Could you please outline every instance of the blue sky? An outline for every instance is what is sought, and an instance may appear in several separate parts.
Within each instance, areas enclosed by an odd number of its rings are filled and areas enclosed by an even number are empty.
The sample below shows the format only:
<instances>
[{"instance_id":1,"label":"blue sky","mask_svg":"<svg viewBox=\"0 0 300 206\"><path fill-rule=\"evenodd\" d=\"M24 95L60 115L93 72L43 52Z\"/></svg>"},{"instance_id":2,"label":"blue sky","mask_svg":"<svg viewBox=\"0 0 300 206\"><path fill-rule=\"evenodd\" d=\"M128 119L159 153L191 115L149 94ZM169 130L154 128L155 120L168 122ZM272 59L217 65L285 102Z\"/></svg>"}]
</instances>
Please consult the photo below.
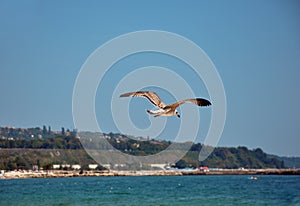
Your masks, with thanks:
<instances>
[{"instance_id":1,"label":"blue sky","mask_svg":"<svg viewBox=\"0 0 300 206\"><path fill-rule=\"evenodd\" d=\"M268 1L112 1L108 2L102 1L0 1L0 120L0 126L30 127L50 125L55 129L62 127L73 128L72 111L72 96L74 83L81 67L91 53L104 43L122 34L139 30L162 30L176 33L190 39L203 49L214 63L223 81L227 100L227 118L225 128L218 146L235 146L244 145L250 148L261 147L265 152L281 155L300 155L299 147L300 143L299 134L300 112L299 108L300 98L299 90L300 86L300 23L299 2L291 0L285 1ZM194 85L203 84L183 69L179 69L180 62L176 62L150 54L148 57L134 56L119 64L128 68L134 63L134 67L150 65L153 58L164 66L172 67ZM118 72L117 65L108 79L114 85L129 69ZM104 103L97 107L97 116L106 115L108 104ZM134 122L144 127L143 119L146 115L143 107L140 114ZM107 132L116 130L108 118L104 126ZM207 97L207 92L201 86L196 95ZM167 102L172 102L173 98L162 92ZM104 95L109 95L111 85L103 85L108 90ZM166 131L163 137L172 136L172 131ZM170 124L176 127L176 119L170 119Z\"/></svg>"}]
</instances>

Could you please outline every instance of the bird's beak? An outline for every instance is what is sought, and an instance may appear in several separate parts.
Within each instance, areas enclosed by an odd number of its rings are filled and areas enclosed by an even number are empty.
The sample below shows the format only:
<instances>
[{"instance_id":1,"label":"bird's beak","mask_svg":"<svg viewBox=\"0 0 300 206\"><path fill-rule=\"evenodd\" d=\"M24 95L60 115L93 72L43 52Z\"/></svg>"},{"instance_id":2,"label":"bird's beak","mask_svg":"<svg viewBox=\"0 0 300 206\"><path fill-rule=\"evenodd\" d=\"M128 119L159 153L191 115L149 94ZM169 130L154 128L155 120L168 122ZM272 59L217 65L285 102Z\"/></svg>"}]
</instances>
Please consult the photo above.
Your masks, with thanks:
<instances>
[{"instance_id":1,"label":"bird's beak","mask_svg":"<svg viewBox=\"0 0 300 206\"><path fill-rule=\"evenodd\" d=\"M180 118L180 116L181 115L177 114L177 117Z\"/></svg>"}]
</instances>

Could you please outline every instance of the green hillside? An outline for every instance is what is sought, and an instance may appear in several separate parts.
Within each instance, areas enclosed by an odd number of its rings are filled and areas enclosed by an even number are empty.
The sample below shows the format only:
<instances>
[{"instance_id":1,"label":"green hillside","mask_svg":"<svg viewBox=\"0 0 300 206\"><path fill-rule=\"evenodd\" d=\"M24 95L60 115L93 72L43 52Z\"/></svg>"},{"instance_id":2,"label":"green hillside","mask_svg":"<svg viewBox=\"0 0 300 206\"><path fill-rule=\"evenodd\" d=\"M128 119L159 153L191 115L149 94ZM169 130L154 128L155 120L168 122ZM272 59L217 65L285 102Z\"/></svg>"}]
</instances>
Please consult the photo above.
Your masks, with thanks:
<instances>
[{"instance_id":1,"label":"green hillside","mask_svg":"<svg viewBox=\"0 0 300 206\"><path fill-rule=\"evenodd\" d=\"M274 155L268 155L269 157L278 159L284 162L285 167L290 168L300 168L300 157L284 157L284 156L282 157Z\"/></svg>"},{"instance_id":2,"label":"green hillside","mask_svg":"<svg viewBox=\"0 0 300 206\"><path fill-rule=\"evenodd\" d=\"M78 138L74 137L67 137L59 136L54 138L27 140L22 139L14 140L0 139L0 169L11 170L20 168L25 169L31 169L33 165L39 164L42 166L49 166L53 164L79 164L83 166L88 164L95 163L92 158L88 155L82 147ZM213 168L284 168L284 162L274 157L270 157L260 149L249 150L245 147L232 148L220 147L216 148L210 156L205 160L201 162L198 161L199 152L203 146L199 143L197 144L193 144L188 153L181 160L177 162L175 166L179 168L190 167L207 166ZM172 143L167 141L157 141L153 140L145 141L140 141L129 139L127 136L118 134L111 134L110 144L120 151L133 155L146 155L155 154L167 148ZM180 150L188 145L182 143L177 143L173 149Z\"/></svg>"}]
</instances>

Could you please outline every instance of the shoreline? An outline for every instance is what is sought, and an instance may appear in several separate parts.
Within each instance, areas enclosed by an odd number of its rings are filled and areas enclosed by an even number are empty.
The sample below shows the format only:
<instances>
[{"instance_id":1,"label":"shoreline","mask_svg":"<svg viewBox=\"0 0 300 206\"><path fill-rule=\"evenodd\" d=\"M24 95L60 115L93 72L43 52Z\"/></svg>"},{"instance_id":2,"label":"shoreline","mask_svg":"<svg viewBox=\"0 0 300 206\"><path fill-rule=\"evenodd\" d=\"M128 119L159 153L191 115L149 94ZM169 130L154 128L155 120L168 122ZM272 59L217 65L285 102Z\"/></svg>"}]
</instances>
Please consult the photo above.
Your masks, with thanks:
<instances>
[{"instance_id":1,"label":"shoreline","mask_svg":"<svg viewBox=\"0 0 300 206\"><path fill-rule=\"evenodd\" d=\"M256 175L300 175L300 168L296 169L242 169L244 170L236 169L222 169L210 171L201 171L197 169L193 170L154 170L132 171L107 171L109 170L101 171L85 171L71 170L73 171L60 170L38 171L39 172L31 171L10 171L3 173L5 174L0 174L0 179L13 179L36 178L55 178L78 177L101 177L124 176L176 176L199 175L251 175L249 176Z\"/></svg>"}]
</instances>

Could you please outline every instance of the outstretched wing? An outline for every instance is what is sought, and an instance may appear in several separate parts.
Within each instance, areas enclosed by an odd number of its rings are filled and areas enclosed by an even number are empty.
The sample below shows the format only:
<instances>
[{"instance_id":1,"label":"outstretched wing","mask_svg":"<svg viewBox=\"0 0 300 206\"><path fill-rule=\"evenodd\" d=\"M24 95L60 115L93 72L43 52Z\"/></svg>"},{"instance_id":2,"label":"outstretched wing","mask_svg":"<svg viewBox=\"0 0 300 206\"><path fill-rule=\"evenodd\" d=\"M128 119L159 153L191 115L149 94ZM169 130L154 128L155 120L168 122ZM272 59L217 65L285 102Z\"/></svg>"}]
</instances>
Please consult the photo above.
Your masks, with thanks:
<instances>
[{"instance_id":1,"label":"outstretched wing","mask_svg":"<svg viewBox=\"0 0 300 206\"><path fill-rule=\"evenodd\" d=\"M189 102L197 105L202 107L203 106L210 106L211 104L211 102L205 99L201 98L196 98L194 99L188 99L182 100L173 104L172 104L167 107L170 107L174 109L183 104L187 102Z\"/></svg>"},{"instance_id":2,"label":"outstretched wing","mask_svg":"<svg viewBox=\"0 0 300 206\"><path fill-rule=\"evenodd\" d=\"M157 107L163 109L166 105L159 97L155 92L145 91L136 91L138 92L133 92L125 93L119 96L122 97L130 97L128 96L137 97L142 97L146 98L153 104Z\"/></svg>"}]
</instances>

